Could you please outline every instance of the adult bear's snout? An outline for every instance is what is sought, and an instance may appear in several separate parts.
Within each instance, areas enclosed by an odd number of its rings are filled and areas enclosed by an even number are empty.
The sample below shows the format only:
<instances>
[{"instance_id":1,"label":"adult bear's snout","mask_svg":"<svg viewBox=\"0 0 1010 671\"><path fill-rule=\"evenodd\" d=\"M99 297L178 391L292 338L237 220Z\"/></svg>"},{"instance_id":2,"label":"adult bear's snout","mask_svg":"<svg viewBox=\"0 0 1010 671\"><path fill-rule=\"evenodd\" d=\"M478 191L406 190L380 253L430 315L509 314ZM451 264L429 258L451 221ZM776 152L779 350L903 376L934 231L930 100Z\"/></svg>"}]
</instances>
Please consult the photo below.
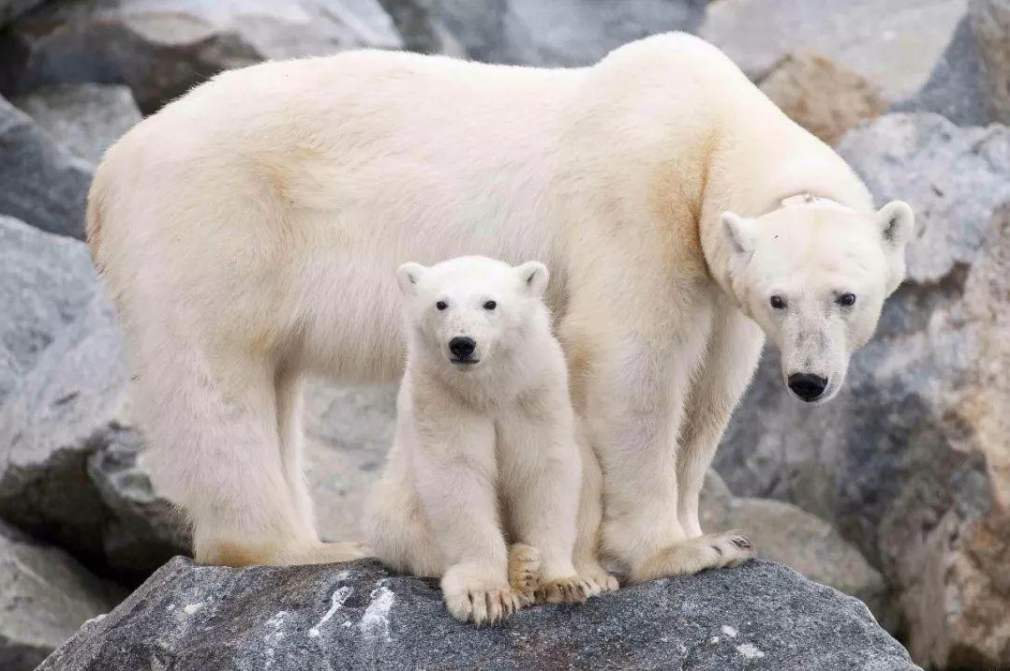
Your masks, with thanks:
<instances>
[{"instance_id":1,"label":"adult bear's snout","mask_svg":"<svg viewBox=\"0 0 1010 671\"><path fill-rule=\"evenodd\" d=\"M828 384L828 379L814 374L804 373L796 373L789 376L788 381L789 388L801 399L806 402L811 402L816 400L822 395Z\"/></svg>"},{"instance_id":2,"label":"adult bear's snout","mask_svg":"<svg viewBox=\"0 0 1010 671\"><path fill-rule=\"evenodd\" d=\"M475 340L469 337L453 337L449 343L449 349L456 359L460 361L465 361L470 358L476 348L476 344Z\"/></svg>"}]
</instances>

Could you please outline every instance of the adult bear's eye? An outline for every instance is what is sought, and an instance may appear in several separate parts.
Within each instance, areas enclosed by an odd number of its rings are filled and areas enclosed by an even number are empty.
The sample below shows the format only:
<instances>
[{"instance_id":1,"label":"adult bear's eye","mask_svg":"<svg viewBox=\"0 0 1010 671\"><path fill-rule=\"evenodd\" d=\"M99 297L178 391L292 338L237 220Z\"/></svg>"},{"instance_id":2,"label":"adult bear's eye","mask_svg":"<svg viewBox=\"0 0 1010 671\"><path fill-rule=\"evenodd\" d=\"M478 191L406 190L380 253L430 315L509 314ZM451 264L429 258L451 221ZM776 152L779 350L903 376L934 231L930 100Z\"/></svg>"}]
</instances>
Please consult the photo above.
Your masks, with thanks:
<instances>
[{"instance_id":1,"label":"adult bear's eye","mask_svg":"<svg viewBox=\"0 0 1010 671\"><path fill-rule=\"evenodd\" d=\"M856 300L856 296L851 293L845 293L840 296L836 299L836 303L844 307L849 307L855 304Z\"/></svg>"},{"instance_id":2,"label":"adult bear's eye","mask_svg":"<svg viewBox=\"0 0 1010 671\"><path fill-rule=\"evenodd\" d=\"M436 308L440 311L444 310L448 307L446 302L442 301L438 301L436 304Z\"/></svg>"},{"instance_id":3,"label":"adult bear's eye","mask_svg":"<svg viewBox=\"0 0 1010 671\"><path fill-rule=\"evenodd\" d=\"M777 310L786 308L786 302L781 296L777 295L773 295L770 299L770 303L771 307Z\"/></svg>"},{"instance_id":4,"label":"adult bear's eye","mask_svg":"<svg viewBox=\"0 0 1010 671\"><path fill-rule=\"evenodd\" d=\"M497 307L497 303L493 300L488 300L483 305L484 310L493 311Z\"/></svg>"}]
</instances>

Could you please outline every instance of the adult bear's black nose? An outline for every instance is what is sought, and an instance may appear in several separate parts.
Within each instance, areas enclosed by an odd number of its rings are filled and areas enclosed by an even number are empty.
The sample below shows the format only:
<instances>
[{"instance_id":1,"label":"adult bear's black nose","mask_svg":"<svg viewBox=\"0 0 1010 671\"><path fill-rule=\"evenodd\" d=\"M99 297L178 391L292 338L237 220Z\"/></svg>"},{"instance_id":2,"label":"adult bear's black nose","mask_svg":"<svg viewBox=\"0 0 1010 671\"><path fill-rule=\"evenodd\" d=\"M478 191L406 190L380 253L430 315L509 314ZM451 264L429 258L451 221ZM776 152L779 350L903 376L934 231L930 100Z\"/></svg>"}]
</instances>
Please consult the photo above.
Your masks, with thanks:
<instances>
[{"instance_id":1,"label":"adult bear's black nose","mask_svg":"<svg viewBox=\"0 0 1010 671\"><path fill-rule=\"evenodd\" d=\"M477 344L471 337L453 337L449 343L449 350L458 360L467 360L473 353Z\"/></svg>"},{"instance_id":2,"label":"adult bear's black nose","mask_svg":"<svg viewBox=\"0 0 1010 671\"><path fill-rule=\"evenodd\" d=\"M827 379L814 374L804 373L796 373L789 376L788 381L789 388L800 398L806 402L812 402L821 396L826 388L828 383Z\"/></svg>"}]
</instances>

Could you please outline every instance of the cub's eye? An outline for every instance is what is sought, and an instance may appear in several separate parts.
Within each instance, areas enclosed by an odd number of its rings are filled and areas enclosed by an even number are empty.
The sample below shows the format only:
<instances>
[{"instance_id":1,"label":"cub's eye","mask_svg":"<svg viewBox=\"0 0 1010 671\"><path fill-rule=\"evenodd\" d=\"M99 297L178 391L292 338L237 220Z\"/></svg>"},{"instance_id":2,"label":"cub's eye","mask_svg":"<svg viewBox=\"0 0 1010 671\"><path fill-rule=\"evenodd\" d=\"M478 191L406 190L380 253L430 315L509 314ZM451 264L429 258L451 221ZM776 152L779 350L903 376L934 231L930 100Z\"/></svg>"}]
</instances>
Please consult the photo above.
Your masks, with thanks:
<instances>
[{"instance_id":1,"label":"cub's eye","mask_svg":"<svg viewBox=\"0 0 1010 671\"><path fill-rule=\"evenodd\" d=\"M438 301L436 304L436 308L440 311L444 310L448 307L446 302L442 301Z\"/></svg>"},{"instance_id":2,"label":"cub's eye","mask_svg":"<svg viewBox=\"0 0 1010 671\"><path fill-rule=\"evenodd\" d=\"M497 304L494 300L489 300L484 303L482 307L486 310L491 311L496 310Z\"/></svg>"},{"instance_id":3,"label":"cub's eye","mask_svg":"<svg viewBox=\"0 0 1010 671\"><path fill-rule=\"evenodd\" d=\"M770 303L771 307L777 310L784 309L786 306L786 302L781 296L777 295L770 296Z\"/></svg>"},{"instance_id":4,"label":"cub's eye","mask_svg":"<svg viewBox=\"0 0 1010 671\"><path fill-rule=\"evenodd\" d=\"M836 299L836 303L844 307L849 307L855 304L856 300L856 296L851 293L845 293L840 296Z\"/></svg>"}]
</instances>

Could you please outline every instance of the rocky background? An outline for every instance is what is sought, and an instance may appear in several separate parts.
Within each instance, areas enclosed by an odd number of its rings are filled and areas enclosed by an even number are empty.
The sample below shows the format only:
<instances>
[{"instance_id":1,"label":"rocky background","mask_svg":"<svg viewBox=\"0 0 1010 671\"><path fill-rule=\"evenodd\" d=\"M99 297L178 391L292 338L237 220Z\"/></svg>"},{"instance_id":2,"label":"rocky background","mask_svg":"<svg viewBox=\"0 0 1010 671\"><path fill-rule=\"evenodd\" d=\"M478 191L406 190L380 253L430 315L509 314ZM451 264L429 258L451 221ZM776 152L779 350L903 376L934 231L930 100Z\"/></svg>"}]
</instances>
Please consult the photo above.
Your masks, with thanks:
<instances>
[{"instance_id":1,"label":"rocky background","mask_svg":"<svg viewBox=\"0 0 1010 671\"><path fill-rule=\"evenodd\" d=\"M130 380L123 364L121 335L83 243L83 208L91 174L104 149L136 121L217 72L262 61L365 47L413 50L517 64L578 66L627 41L668 29L695 32L725 49L792 118L840 150L882 202L899 197L913 205L921 227L909 259L909 279L888 303L876 339L854 358L843 395L823 408L803 407L786 396L774 352L769 351L720 448L702 504L708 528L747 528L763 556L864 601L919 665L937 668L1010 666L1010 226L1010 0L439 0L0 0L0 669L32 669L88 620L107 612L172 556L187 552L186 529L146 477L142 436L130 419ZM317 382L307 401L310 474L325 537L355 538L362 494L377 475L391 436L395 391L390 388L337 388ZM177 559L155 579L191 590L185 562ZM733 659L757 663L761 658L740 645ZM78 638L67 649L99 660ZM797 657L784 657L768 668L797 668ZM760 590L764 564L746 579ZM657 620L674 629L685 624L666 615ZM250 653L239 634L225 642ZM741 623L774 615L743 612ZM385 604L382 579L370 594ZM65 650L47 668L64 668ZM74 668L112 669L109 661ZM129 601L135 611L149 585ZM361 581L377 580L366 563ZM214 573L210 583L233 580Z\"/></svg>"}]
</instances>

